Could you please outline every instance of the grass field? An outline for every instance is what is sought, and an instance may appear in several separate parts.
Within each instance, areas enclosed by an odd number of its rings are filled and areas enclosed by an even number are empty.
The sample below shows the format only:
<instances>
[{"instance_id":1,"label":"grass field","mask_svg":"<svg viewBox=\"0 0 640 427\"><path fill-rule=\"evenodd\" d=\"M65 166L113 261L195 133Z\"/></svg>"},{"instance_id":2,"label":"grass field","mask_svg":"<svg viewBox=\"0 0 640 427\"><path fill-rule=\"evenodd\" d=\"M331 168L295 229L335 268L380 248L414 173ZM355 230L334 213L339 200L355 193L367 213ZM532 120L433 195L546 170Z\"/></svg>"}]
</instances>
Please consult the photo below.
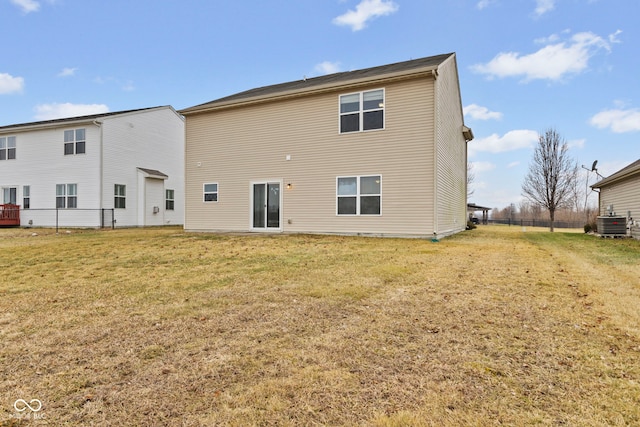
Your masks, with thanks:
<instances>
[{"instance_id":1,"label":"grass field","mask_svg":"<svg viewBox=\"0 0 640 427\"><path fill-rule=\"evenodd\" d=\"M180 228L108 230L75 230L57 235L51 230L0 229L0 425L193 426L311 426L316 425L381 426L538 425L611 426L640 425L640 240L602 239L582 234L496 226L482 226L435 243L429 240L297 235L225 235L184 233ZM40 401L43 407L34 413L17 400Z\"/></svg>"}]
</instances>

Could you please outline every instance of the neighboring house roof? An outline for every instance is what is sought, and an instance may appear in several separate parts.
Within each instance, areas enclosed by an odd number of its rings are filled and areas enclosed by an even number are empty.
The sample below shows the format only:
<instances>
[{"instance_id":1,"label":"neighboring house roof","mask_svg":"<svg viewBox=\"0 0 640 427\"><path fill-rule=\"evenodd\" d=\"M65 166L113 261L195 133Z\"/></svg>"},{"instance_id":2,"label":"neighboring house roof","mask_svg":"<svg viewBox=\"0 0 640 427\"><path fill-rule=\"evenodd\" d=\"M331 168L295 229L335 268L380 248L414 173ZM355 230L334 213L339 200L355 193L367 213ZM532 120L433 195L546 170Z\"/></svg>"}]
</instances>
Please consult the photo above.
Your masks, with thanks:
<instances>
[{"instance_id":1,"label":"neighboring house roof","mask_svg":"<svg viewBox=\"0 0 640 427\"><path fill-rule=\"evenodd\" d=\"M154 107L120 111L81 116L56 119L41 121L17 124L2 126L0 126L0 132L12 131L17 130L22 130L28 128L36 128L57 126L77 122L81 122L92 121L113 116L114 116L139 112L170 107L171 106L160 106Z\"/></svg>"},{"instance_id":2,"label":"neighboring house roof","mask_svg":"<svg viewBox=\"0 0 640 427\"><path fill-rule=\"evenodd\" d=\"M470 210L491 210L492 208L480 206L475 204L476 203L467 203L467 209Z\"/></svg>"},{"instance_id":3,"label":"neighboring house roof","mask_svg":"<svg viewBox=\"0 0 640 427\"><path fill-rule=\"evenodd\" d=\"M407 76L427 72L437 77L437 67L450 57L456 54L449 53L439 55L353 71L336 73L318 77L310 78L252 89L178 111L181 115L212 110L237 104L257 102L314 92L319 92L345 86L373 82L394 77L402 78Z\"/></svg>"},{"instance_id":4,"label":"neighboring house roof","mask_svg":"<svg viewBox=\"0 0 640 427\"><path fill-rule=\"evenodd\" d=\"M590 187L595 188L601 188L615 183L619 181L636 175L640 175L640 160L637 160L624 168L604 179L603 179Z\"/></svg>"}]
</instances>

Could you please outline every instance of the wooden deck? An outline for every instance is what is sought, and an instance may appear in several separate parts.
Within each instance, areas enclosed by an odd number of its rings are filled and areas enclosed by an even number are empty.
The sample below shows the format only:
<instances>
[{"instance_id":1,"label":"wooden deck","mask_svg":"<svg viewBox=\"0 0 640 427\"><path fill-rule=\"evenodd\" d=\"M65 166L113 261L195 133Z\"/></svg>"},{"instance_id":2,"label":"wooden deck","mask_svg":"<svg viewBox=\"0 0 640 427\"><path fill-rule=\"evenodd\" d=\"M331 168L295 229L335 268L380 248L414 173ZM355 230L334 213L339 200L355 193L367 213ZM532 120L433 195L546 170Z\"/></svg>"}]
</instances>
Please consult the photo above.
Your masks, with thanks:
<instances>
[{"instance_id":1,"label":"wooden deck","mask_svg":"<svg viewBox=\"0 0 640 427\"><path fill-rule=\"evenodd\" d=\"M20 226L20 206L12 204L0 204L0 227L13 226Z\"/></svg>"}]
</instances>

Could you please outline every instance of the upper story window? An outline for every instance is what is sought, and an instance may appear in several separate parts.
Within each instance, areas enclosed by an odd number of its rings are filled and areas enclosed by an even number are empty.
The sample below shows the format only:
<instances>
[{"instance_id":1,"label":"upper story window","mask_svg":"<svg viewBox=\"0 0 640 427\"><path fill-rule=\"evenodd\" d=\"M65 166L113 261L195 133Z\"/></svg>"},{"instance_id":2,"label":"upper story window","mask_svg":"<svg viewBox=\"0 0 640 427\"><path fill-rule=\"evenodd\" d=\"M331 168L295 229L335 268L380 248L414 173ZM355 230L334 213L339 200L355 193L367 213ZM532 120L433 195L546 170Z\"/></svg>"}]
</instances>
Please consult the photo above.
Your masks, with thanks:
<instances>
[{"instance_id":1,"label":"upper story window","mask_svg":"<svg viewBox=\"0 0 640 427\"><path fill-rule=\"evenodd\" d=\"M359 176L337 177L337 215L381 215L381 175L373 175L371 176Z\"/></svg>"},{"instance_id":2,"label":"upper story window","mask_svg":"<svg viewBox=\"0 0 640 427\"><path fill-rule=\"evenodd\" d=\"M86 143L85 134L85 129L77 129L73 130L64 130L64 155L85 154Z\"/></svg>"},{"instance_id":3,"label":"upper story window","mask_svg":"<svg viewBox=\"0 0 640 427\"><path fill-rule=\"evenodd\" d=\"M218 200L218 184L216 183L205 183L204 186L203 190L204 198L204 202L217 202Z\"/></svg>"},{"instance_id":4,"label":"upper story window","mask_svg":"<svg viewBox=\"0 0 640 427\"><path fill-rule=\"evenodd\" d=\"M114 208L118 209L122 209L126 208L126 185L116 184L114 186Z\"/></svg>"},{"instance_id":5,"label":"upper story window","mask_svg":"<svg viewBox=\"0 0 640 427\"><path fill-rule=\"evenodd\" d=\"M10 136L8 137L0 137L0 160L7 160L16 159L16 136Z\"/></svg>"},{"instance_id":6,"label":"upper story window","mask_svg":"<svg viewBox=\"0 0 640 427\"><path fill-rule=\"evenodd\" d=\"M384 89L376 89L378 90L367 91L343 95L340 96L340 133L356 132L380 129L384 129Z\"/></svg>"}]
</instances>

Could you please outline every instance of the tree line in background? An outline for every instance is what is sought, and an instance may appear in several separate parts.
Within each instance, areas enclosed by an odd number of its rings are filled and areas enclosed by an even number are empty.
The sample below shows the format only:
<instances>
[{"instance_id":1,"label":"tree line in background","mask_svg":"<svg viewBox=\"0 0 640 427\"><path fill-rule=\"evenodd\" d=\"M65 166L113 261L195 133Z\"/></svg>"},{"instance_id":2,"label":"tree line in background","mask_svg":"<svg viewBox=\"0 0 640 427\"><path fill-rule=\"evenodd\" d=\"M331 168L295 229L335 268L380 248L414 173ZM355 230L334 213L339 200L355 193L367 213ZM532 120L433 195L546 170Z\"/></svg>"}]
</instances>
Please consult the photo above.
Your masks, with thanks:
<instances>
[{"instance_id":1,"label":"tree line in background","mask_svg":"<svg viewBox=\"0 0 640 427\"><path fill-rule=\"evenodd\" d=\"M553 233L556 220L576 226L585 225L585 230L595 228L596 218L598 214L597 201L595 205L591 202L593 192L590 187L590 172L586 167L587 172L581 171L577 163L569 154L568 144L555 129L549 128L539 136L527 174L522 184L522 194L524 198L517 207L515 203L503 208L494 208L491 212L491 220L509 220L509 223L520 223L535 224L536 220L540 224L546 222Z\"/></svg>"}]
</instances>

